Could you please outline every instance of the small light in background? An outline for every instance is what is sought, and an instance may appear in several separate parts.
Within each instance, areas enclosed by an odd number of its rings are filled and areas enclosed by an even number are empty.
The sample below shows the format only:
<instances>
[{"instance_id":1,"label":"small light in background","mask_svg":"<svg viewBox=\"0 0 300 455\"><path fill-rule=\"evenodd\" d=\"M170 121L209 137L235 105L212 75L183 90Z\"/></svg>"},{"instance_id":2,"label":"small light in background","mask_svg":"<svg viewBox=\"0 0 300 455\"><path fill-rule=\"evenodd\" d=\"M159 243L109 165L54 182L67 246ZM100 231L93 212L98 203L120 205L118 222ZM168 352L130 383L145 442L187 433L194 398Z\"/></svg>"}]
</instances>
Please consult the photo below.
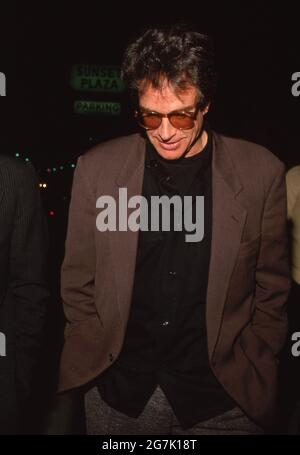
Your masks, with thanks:
<instances>
[{"instance_id":1,"label":"small light in background","mask_svg":"<svg viewBox=\"0 0 300 455\"><path fill-rule=\"evenodd\" d=\"M17 153L16 152L15 157L19 158L17 157L20 157L20 155L21 154Z\"/></svg>"},{"instance_id":2,"label":"small light in background","mask_svg":"<svg viewBox=\"0 0 300 455\"><path fill-rule=\"evenodd\" d=\"M53 211L49 211L49 215L51 216L55 216L55 212Z\"/></svg>"}]
</instances>

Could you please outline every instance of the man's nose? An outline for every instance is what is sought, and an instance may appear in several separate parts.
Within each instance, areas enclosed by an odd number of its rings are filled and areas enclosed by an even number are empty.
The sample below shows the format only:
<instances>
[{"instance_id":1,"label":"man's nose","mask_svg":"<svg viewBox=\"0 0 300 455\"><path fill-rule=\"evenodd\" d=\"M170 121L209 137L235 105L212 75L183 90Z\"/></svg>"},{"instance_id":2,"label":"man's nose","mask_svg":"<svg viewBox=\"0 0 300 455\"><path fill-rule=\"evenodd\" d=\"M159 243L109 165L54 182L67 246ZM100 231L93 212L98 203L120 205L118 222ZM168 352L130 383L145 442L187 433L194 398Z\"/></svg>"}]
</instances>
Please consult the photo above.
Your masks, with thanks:
<instances>
[{"instance_id":1,"label":"man's nose","mask_svg":"<svg viewBox=\"0 0 300 455\"><path fill-rule=\"evenodd\" d=\"M173 127L168 118L163 116L161 124L158 130L158 133L160 137L163 141L167 141L169 140L176 135L177 131L177 129Z\"/></svg>"}]
</instances>

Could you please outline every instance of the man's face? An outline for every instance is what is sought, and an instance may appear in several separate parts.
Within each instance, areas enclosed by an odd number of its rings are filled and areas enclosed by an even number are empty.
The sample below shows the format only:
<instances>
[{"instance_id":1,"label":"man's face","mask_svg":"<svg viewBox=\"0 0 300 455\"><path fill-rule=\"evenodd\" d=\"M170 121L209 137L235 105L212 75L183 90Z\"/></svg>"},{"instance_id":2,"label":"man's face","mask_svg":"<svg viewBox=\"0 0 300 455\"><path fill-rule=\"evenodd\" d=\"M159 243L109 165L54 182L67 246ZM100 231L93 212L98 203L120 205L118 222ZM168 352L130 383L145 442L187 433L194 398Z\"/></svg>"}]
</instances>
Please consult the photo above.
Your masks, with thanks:
<instances>
[{"instance_id":1,"label":"man's face","mask_svg":"<svg viewBox=\"0 0 300 455\"><path fill-rule=\"evenodd\" d=\"M199 111L194 121L194 125L191 129L181 130L176 128L172 125L167 117L163 117L159 127L152 130L147 130L147 134L149 139L157 151L163 158L172 160L180 158L187 148L192 142L202 127L204 116L208 109L208 106L203 112ZM191 86L179 94L176 94L173 88L166 80L161 89L157 89L150 85L142 93L139 98L139 103L141 111L150 111L165 114L175 111L182 111L195 112L198 98L198 92L195 86ZM186 155L188 157L200 152L206 144L207 140L207 134L205 130L191 149Z\"/></svg>"}]
</instances>

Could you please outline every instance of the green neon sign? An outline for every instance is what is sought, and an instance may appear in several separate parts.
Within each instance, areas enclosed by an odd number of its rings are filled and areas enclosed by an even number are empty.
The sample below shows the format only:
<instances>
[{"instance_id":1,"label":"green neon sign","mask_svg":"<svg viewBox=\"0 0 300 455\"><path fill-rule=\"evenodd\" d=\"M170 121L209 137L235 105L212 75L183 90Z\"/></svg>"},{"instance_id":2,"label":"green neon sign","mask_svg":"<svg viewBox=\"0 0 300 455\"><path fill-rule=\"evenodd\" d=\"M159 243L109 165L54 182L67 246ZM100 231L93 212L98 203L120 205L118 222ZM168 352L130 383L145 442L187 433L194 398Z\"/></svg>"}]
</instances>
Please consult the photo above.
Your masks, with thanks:
<instances>
[{"instance_id":1,"label":"green neon sign","mask_svg":"<svg viewBox=\"0 0 300 455\"><path fill-rule=\"evenodd\" d=\"M121 104L114 102L109 102L87 101L78 100L74 102L74 112L78 114L86 114L84 115L98 114L110 116L116 116L120 115L121 111Z\"/></svg>"},{"instance_id":2,"label":"green neon sign","mask_svg":"<svg viewBox=\"0 0 300 455\"><path fill-rule=\"evenodd\" d=\"M86 64L84 65L74 65L71 71L71 87L75 90L93 92L102 92L119 93L124 90L124 85L120 75L120 68L115 66L91 65Z\"/></svg>"}]
</instances>

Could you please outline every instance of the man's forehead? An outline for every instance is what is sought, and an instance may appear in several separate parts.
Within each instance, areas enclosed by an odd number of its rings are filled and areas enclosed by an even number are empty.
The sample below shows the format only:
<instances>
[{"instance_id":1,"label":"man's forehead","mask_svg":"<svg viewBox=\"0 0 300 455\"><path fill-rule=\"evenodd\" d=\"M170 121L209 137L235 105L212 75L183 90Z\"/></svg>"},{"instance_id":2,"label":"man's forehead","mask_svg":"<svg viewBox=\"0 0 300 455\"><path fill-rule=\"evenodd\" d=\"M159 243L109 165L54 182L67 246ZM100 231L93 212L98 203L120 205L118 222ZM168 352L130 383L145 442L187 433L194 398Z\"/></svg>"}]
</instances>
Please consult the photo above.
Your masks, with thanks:
<instances>
[{"instance_id":1,"label":"man's forehead","mask_svg":"<svg viewBox=\"0 0 300 455\"><path fill-rule=\"evenodd\" d=\"M139 86L140 88L140 93L142 94L146 92L158 92L163 95L167 94L171 92L175 94L194 92L197 92L197 87L187 81L181 81L181 84L176 84L166 78L163 78L159 80L158 84L154 84L150 81L145 80L140 82Z\"/></svg>"},{"instance_id":2,"label":"man's forehead","mask_svg":"<svg viewBox=\"0 0 300 455\"><path fill-rule=\"evenodd\" d=\"M196 87L190 85L183 89L179 89L173 86L170 82L166 81L164 84L159 87L155 87L150 84L144 87L143 91L139 94L139 98L140 104L147 104L151 103L156 104L181 104L192 105L196 102L198 95L198 91Z\"/></svg>"}]
</instances>

